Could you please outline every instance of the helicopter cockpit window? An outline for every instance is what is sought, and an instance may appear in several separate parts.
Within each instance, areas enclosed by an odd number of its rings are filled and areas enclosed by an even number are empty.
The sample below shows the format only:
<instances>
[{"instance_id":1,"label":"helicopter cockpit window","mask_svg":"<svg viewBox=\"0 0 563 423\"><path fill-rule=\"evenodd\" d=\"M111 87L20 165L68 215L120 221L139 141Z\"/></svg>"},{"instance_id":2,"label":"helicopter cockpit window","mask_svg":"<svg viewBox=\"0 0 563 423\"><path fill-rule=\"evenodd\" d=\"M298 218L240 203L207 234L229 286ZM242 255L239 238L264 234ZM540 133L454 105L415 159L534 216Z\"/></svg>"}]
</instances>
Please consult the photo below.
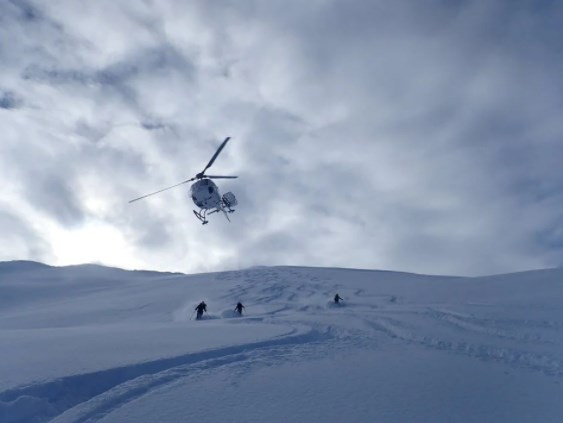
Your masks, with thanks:
<instances>
[{"instance_id":1,"label":"helicopter cockpit window","mask_svg":"<svg viewBox=\"0 0 563 423\"><path fill-rule=\"evenodd\" d=\"M211 195L213 192L213 187L209 186L211 187L208 187L208 190Z\"/></svg>"}]
</instances>

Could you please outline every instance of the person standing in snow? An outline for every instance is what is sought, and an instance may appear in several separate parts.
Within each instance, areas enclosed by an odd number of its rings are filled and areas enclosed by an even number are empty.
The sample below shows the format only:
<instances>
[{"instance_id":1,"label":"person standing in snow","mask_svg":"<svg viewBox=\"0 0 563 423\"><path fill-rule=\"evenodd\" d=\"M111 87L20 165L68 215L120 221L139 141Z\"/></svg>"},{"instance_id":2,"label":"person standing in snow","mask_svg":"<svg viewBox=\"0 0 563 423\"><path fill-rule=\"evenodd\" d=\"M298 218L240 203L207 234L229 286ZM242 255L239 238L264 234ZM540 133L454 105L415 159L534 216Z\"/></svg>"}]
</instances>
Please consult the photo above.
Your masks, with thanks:
<instances>
[{"instance_id":1,"label":"person standing in snow","mask_svg":"<svg viewBox=\"0 0 563 423\"><path fill-rule=\"evenodd\" d=\"M202 301L196 306L195 310L197 311L196 320L198 320L202 319L203 313L203 312L207 312L207 306L205 302L203 301Z\"/></svg>"},{"instance_id":2,"label":"person standing in snow","mask_svg":"<svg viewBox=\"0 0 563 423\"><path fill-rule=\"evenodd\" d=\"M338 293L337 293L334 298L334 302L337 304L339 304L339 300L340 301L342 300L343 302L343 298L340 297Z\"/></svg>"},{"instance_id":3,"label":"person standing in snow","mask_svg":"<svg viewBox=\"0 0 563 423\"><path fill-rule=\"evenodd\" d=\"M246 308L245 307L241 302L238 302L235 308L235 312L236 311L240 314L238 315L242 315L242 310Z\"/></svg>"}]
</instances>

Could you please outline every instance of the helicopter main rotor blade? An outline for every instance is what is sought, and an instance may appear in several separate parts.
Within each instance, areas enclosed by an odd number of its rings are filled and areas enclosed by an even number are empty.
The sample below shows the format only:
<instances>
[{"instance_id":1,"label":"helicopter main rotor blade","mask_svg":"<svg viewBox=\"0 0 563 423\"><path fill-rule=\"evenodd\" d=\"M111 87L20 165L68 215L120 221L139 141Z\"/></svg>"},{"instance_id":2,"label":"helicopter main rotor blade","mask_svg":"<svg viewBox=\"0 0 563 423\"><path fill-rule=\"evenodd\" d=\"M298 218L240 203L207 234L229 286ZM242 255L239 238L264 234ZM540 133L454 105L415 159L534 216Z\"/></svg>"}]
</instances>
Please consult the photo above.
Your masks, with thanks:
<instances>
[{"instance_id":1,"label":"helicopter main rotor blade","mask_svg":"<svg viewBox=\"0 0 563 423\"><path fill-rule=\"evenodd\" d=\"M227 176L209 175L204 175L204 177L212 179L234 179L239 177L237 176Z\"/></svg>"},{"instance_id":2,"label":"helicopter main rotor blade","mask_svg":"<svg viewBox=\"0 0 563 423\"><path fill-rule=\"evenodd\" d=\"M207 169L212 166L212 165L222 150L225 146L228 141L229 141L231 137L227 137L220 146L212 157L211 159L207 165L201 173L202 174L204 174Z\"/></svg>"},{"instance_id":3,"label":"helicopter main rotor blade","mask_svg":"<svg viewBox=\"0 0 563 423\"><path fill-rule=\"evenodd\" d=\"M159 190L143 196L137 198L129 201L129 203L133 203L134 202L145 198L162 192L179 186L192 181L196 178L192 178L178 184Z\"/></svg>"}]
</instances>

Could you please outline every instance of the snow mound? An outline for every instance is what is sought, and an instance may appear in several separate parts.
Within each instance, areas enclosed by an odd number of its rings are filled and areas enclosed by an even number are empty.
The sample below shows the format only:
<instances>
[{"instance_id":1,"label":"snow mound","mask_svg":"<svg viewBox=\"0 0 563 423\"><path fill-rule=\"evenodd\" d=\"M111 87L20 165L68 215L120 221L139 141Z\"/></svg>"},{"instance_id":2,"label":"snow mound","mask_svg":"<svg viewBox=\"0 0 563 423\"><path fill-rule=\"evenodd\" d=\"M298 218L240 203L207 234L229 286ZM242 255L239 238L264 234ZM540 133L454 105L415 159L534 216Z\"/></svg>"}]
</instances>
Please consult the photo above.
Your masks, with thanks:
<instances>
[{"instance_id":1,"label":"snow mound","mask_svg":"<svg viewBox=\"0 0 563 423\"><path fill-rule=\"evenodd\" d=\"M410 422L440 421L559 422L563 411L563 343L561 336L563 329L563 270L556 269L474 278L445 277L363 270L288 267L264 267L221 273L192 275L128 271L93 265L56 268L28 262L0 263L0 422L118 422L189 421L197 414L200 421L219 421L241 415L248 422L308 421L339 422L344 415L347 421ZM200 322L195 320L194 307L204 299L209 311ZM242 319L233 309L239 299L248 309ZM331 301L337 291L346 300L338 304Z\"/></svg>"}]
</instances>

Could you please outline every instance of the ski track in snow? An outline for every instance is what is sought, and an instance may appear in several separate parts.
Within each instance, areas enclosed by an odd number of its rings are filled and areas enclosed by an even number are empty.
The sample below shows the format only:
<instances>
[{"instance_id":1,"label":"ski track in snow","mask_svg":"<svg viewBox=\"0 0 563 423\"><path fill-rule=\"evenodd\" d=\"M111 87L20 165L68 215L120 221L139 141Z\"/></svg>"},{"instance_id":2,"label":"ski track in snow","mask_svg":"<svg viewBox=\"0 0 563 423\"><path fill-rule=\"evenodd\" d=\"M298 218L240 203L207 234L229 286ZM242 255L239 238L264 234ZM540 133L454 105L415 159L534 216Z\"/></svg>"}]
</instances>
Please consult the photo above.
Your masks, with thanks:
<instances>
[{"instance_id":1,"label":"ski track in snow","mask_svg":"<svg viewBox=\"0 0 563 423\"><path fill-rule=\"evenodd\" d=\"M113 410L147 393L164 385L172 383L181 378L188 377L195 379L216 368L236 364L257 362L262 357L269 359L275 356L278 361L282 359L280 354L276 356L272 352L280 350L290 351L294 348L298 348L300 344L319 342L328 335L311 331L301 335L285 337L277 340L267 341L221 349L215 351L193 354L168 360L161 360L152 364L156 367L147 372L143 365L132 366L134 371L132 377L116 384L108 389L104 389L100 395L91 396L88 400L80 402L78 407L72 408L53 421L67 421L80 422L95 421L106 415ZM115 373L122 369L112 369L108 372Z\"/></svg>"},{"instance_id":2,"label":"ski track in snow","mask_svg":"<svg viewBox=\"0 0 563 423\"><path fill-rule=\"evenodd\" d=\"M377 349L382 342L403 343L496 363L558 377L563 376L563 356L553 352L561 350L563 321L488 317L486 308L467 304L452 310L452 305L407 303L397 294L377 294L366 288L357 288L315 275L314 271L295 268L264 268L215 274L215 280L232 283L232 288L221 297L226 301L243 297L248 310L263 306L263 312L232 320L233 325L259 321L265 324L281 324L294 328L287 335L258 342L182 355L49 380L0 392L0 420L6 423L19 421L88 422L96 421L122 406L155 390L184 378L197 378L224 366L234 366L241 372L251 366L274 365L290 359L314 359L329 351L350 348ZM337 291L346 299L341 307L328 302Z\"/></svg>"}]
</instances>

